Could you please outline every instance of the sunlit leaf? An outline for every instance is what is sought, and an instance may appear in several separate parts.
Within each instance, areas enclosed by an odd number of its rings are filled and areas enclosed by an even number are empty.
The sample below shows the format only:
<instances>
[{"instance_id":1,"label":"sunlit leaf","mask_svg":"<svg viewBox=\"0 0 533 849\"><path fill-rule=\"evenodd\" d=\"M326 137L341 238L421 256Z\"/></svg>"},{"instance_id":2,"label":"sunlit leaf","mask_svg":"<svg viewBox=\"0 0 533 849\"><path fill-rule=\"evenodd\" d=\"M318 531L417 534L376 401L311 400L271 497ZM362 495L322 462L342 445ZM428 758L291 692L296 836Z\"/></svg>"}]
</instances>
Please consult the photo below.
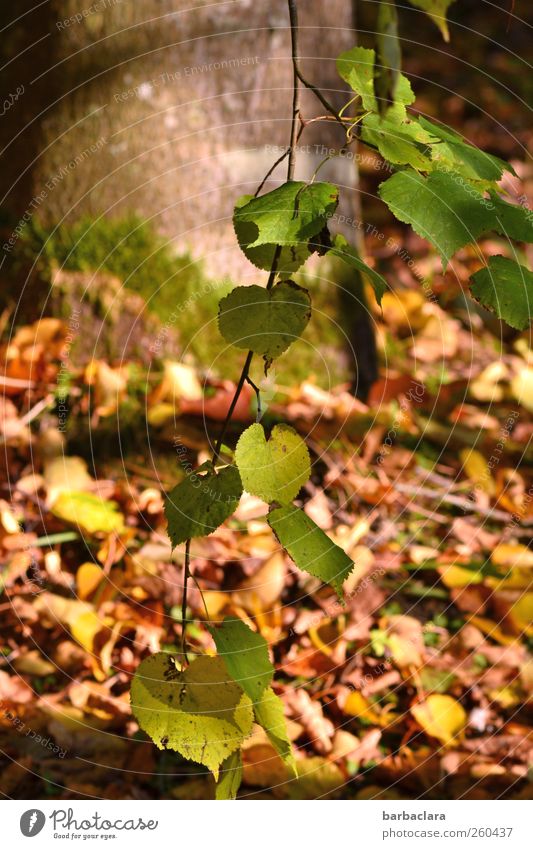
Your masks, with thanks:
<instances>
[{"instance_id":1,"label":"sunlit leaf","mask_svg":"<svg viewBox=\"0 0 533 849\"><path fill-rule=\"evenodd\" d=\"M236 750L224 760L220 768L220 776L216 786L216 800L228 800L235 799L242 780L242 755L240 750Z\"/></svg>"},{"instance_id":2,"label":"sunlit leaf","mask_svg":"<svg viewBox=\"0 0 533 849\"><path fill-rule=\"evenodd\" d=\"M459 702L449 695L434 694L428 696L424 702L411 706L411 712L415 719L427 734L436 738L445 745L457 745L467 722L467 716L465 710Z\"/></svg>"},{"instance_id":3,"label":"sunlit leaf","mask_svg":"<svg viewBox=\"0 0 533 849\"><path fill-rule=\"evenodd\" d=\"M303 440L294 429L286 425L275 425L267 442L262 425L257 423L250 426L240 437L235 452L235 461L238 467L243 486L247 492L268 502L277 501L281 503L288 503L297 495L303 485L308 481L310 474L310 461L308 449Z\"/></svg>"},{"instance_id":4,"label":"sunlit leaf","mask_svg":"<svg viewBox=\"0 0 533 849\"><path fill-rule=\"evenodd\" d=\"M268 655L268 647L265 639L259 634L251 630L244 621L228 617L223 621L222 625L211 629L218 653L224 660L228 671L233 680L237 682L254 703L259 699L272 680L274 670Z\"/></svg>"},{"instance_id":5,"label":"sunlit leaf","mask_svg":"<svg viewBox=\"0 0 533 849\"><path fill-rule=\"evenodd\" d=\"M411 4L424 11L434 22L440 30L445 41L449 41L449 31L446 16L448 8L455 0L410 0Z\"/></svg>"},{"instance_id":6,"label":"sunlit leaf","mask_svg":"<svg viewBox=\"0 0 533 849\"><path fill-rule=\"evenodd\" d=\"M52 511L58 518L73 524L89 533L102 533L121 532L124 528L124 516L119 512L117 502L105 500L94 494L85 492L62 492L55 501Z\"/></svg>"},{"instance_id":7,"label":"sunlit leaf","mask_svg":"<svg viewBox=\"0 0 533 849\"><path fill-rule=\"evenodd\" d=\"M398 123L394 120L374 113L366 116L363 121L362 140L377 148L385 160L394 164L407 164L419 170L431 170L431 160L425 149L414 137L411 128L417 125L413 123Z\"/></svg>"},{"instance_id":8,"label":"sunlit leaf","mask_svg":"<svg viewBox=\"0 0 533 849\"><path fill-rule=\"evenodd\" d=\"M411 225L416 232L435 246L441 256L444 268L456 251L477 239L482 233L493 229L496 222L494 211L489 201L465 186L462 178L454 179L454 175L439 171L433 172L426 178L410 169L395 174L379 186L379 194L396 218Z\"/></svg>"},{"instance_id":9,"label":"sunlit leaf","mask_svg":"<svg viewBox=\"0 0 533 849\"><path fill-rule=\"evenodd\" d=\"M254 704L254 709L256 722L264 729L270 741L283 761L296 776L297 770L291 744L287 734L286 722L283 709L283 703L269 686L263 693L261 699Z\"/></svg>"},{"instance_id":10,"label":"sunlit leaf","mask_svg":"<svg viewBox=\"0 0 533 849\"><path fill-rule=\"evenodd\" d=\"M49 505L53 505L59 495L64 492L78 492L87 490L94 482L87 470L87 463L83 458L72 456L57 456L46 461L44 467L44 479L47 491L47 500Z\"/></svg>"},{"instance_id":11,"label":"sunlit leaf","mask_svg":"<svg viewBox=\"0 0 533 849\"><path fill-rule=\"evenodd\" d=\"M241 746L243 740L252 732L253 712L250 700L239 685L231 679L222 658L199 656L183 671L179 673L169 654L160 652L142 661L132 681L131 692L132 710L141 728L146 731L160 749L168 748L179 752L183 757L206 766L217 778L221 764Z\"/></svg>"},{"instance_id":12,"label":"sunlit leaf","mask_svg":"<svg viewBox=\"0 0 533 849\"><path fill-rule=\"evenodd\" d=\"M512 327L523 331L530 325L533 302L533 273L523 266L502 256L491 256L487 267L481 269L472 276L473 283L470 290L471 295L486 308L492 311Z\"/></svg>"},{"instance_id":13,"label":"sunlit leaf","mask_svg":"<svg viewBox=\"0 0 533 849\"><path fill-rule=\"evenodd\" d=\"M89 597L98 586L104 577L104 572L100 566L92 562L87 562L80 565L76 574L76 584L77 594L80 599L85 599Z\"/></svg>"},{"instance_id":14,"label":"sunlit leaf","mask_svg":"<svg viewBox=\"0 0 533 849\"><path fill-rule=\"evenodd\" d=\"M460 163L467 168L466 175L472 179L481 179L491 181L497 181L501 179L504 169L514 173L511 165L499 158L485 152L465 141L463 137L449 127L443 124L438 124L420 115L418 120L420 125L433 136L441 140L441 144L433 145L431 149L433 158L437 160L443 160L459 170Z\"/></svg>"},{"instance_id":15,"label":"sunlit leaf","mask_svg":"<svg viewBox=\"0 0 533 849\"><path fill-rule=\"evenodd\" d=\"M339 75L346 81L353 91L361 96L363 108L375 112L379 110L374 90L374 74L375 50L362 47L355 47L338 55L336 62Z\"/></svg>"},{"instance_id":16,"label":"sunlit leaf","mask_svg":"<svg viewBox=\"0 0 533 849\"><path fill-rule=\"evenodd\" d=\"M288 272L298 269L316 249L308 243L323 230L338 205L338 188L330 183L310 183L291 181L260 197L243 196L236 204L233 221L239 245L249 260L261 269L270 270L278 244L282 248L277 265L279 271Z\"/></svg>"},{"instance_id":17,"label":"sunlit leaf","mask_svg":"<svg viewBox=\"0 0 533 849\"><path fill-rule=\"evenodd\" d=\"M338 546L299 508L292 506L284 506L271 511L268 516L268 521L280 543L287 551L298 567L332 586L342 600L343 583L355 565L343 550Z\"/></svg>"},{"instance_id":18,"label":"sunlit leaf","mask_svg":"<svg viewBox=\"0 0 533 849\"><path fill-rule=\"evenodd\" d=\"M286 350L303 332L311 316L311 302L307 290L290 281L283 281L269 290L257 285L236 287L231 293L221 300L219 307L219 329L225 340L239 348L249 349L269 360L276 358Z\"/></svg>"},{"instance_id":19,"label":"sunlit leaf","mask_svg":"<svg viewBox=\"0 0 533 849\"><path fill-rule=\"evenodd\" d=\"M460 458L463 464L463 468L465 473L475 488L475 489L486 493L493 496L495 492L495 484L487 460L481 452L475 449L463 449L460 453Z\"/></svg>"},{"instance_id":20,"label":"sunlit leaf","mask_svg":"<svg viewBox=\"0 0 533 849\"><path fill-rule=\"evenodd\" d=\"M165 507L165 513L168 524L168 532L173 548L188 539L211 534L235 511L242 493L242 486L238 471L235 467L229 466L217 471L191 474L170 492Z\"/></svg>"}]
</instances>

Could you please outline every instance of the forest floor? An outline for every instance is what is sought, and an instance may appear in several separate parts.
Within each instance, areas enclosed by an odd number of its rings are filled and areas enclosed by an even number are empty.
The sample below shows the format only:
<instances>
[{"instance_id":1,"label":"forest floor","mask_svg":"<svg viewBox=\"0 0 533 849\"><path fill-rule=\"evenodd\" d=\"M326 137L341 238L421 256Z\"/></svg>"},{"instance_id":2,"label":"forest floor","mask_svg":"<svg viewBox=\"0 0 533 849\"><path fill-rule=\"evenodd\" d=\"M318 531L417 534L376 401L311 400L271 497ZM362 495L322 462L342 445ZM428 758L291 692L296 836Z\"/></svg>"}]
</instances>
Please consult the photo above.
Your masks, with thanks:
<instances>
[{"instance_id":1,"label":"forest floor","mask_svg":"<svg viewBox=\"0 0 533 849\"><path fill-rule=\"evenodd\" d=\"M370 210L369 218L380 225L367 235L368 255L396 288L373 313L382 373L364 405L343 385L326 387L319 375L290 386L283 366L263 386L265 428L286 420L307 439L314 471L299 500L305 511L351 556L357 566L345 585L346 605L341 607L330 590L298 570L279 548L265 521L266 505L245 493L236 514L214 534L192 544L193 583L189 592L191 646L197 652L211 651L214 643L204 623L234 612L267 638L276 670L274 688L283 701L298 765L299 779L290 778L264 733L255 732L244 744L244 780L239 795L246 798L532 798L533 600L533 354L528 333L511 333L463 295L470 275L480 265L475 249L463 248L445 274L423 241ZM156 359L149 370L141 362L75 358L72 340L84 334L75 319L46 318L7 334L12 315L2 315L0 434L0 794L18 798L211 798L214 784L206 774L171 751L159 752L139 729L130 711L129 688L135 668L148 653L180 644L183 550L170 551L163 511L165 493L205 458L228 408L235 384L206 374L200 366ZM443 95L439 113L474 142L512 160L519 178L508 178L509 198L532 205L533 172L517 153L532 140L511 100L486 88L475 92L491 120L470 114L467 96ZM227 440L233 446L241 428L255 419L255 395L246 386ZM470 59L505 81L517 70L501 51ZM408 57L408 72L428 77L440 74L441 54L434 53L433 65ZM503 240L482 243L485 256L509 250ZM466 52L471 44L468 31L456 33L454 50ZM460 89L462 66L457 66L448 91ZM435 113L422 87L417 107ZM370 169L363 177L368 194L375 193ZM436 299L426 297L419 282L428 281Z\"/></svg>"},{"instance_id":2,"label":"forest floor","mask_svg":"<svg viewBox=\"0 0 533 849\"><path fill-rule=\"evenodd\" d=\"M312 378L295 388L271 384L262 421L267 429L283 418L305 435L312 453L313 474L300 499L305 511L352 556L357 566L345 585L346 605L341 607L327 588L297 570L280 550L265 521L265 504L245 494L234 517L214 534L193 544L190 612L201 623L189 629L193 651L211 651L213 639L201 622L233 613L252 623L267 638L276 667L275 690L282 696L299 765L299 780L290 779L264 734L255 734L245 743L244 797L453 798L530 797L531 728L527 719L533 691L532 630L533 424L533 356L524 333L503 343L475 310L447 312L412 287L385 296L383 315L375 315L384 376L374 387L367 405L355 400L343 386L323 390ZM6 395L2 403L0 659L1 793L16 797L210 798L212 780L171 752L159 752L137 727L128 706L131 677L140 660L152 651L176 647L180 638L183 550L170 551L163 512L164 493L204 458L225 414L234 384L205 379L194 367L167 361L149 375L135 362L112 365L97 359L75 367L68 358L70 326L51 318L20 328L4 348ZM246 422L253 421L255 395L249 390L238 407L230 445ZM473 259L464 251L449 274L457 281ZM63 406L69 410L65 435L58 430Z\"/></svg>"}]
</instances>

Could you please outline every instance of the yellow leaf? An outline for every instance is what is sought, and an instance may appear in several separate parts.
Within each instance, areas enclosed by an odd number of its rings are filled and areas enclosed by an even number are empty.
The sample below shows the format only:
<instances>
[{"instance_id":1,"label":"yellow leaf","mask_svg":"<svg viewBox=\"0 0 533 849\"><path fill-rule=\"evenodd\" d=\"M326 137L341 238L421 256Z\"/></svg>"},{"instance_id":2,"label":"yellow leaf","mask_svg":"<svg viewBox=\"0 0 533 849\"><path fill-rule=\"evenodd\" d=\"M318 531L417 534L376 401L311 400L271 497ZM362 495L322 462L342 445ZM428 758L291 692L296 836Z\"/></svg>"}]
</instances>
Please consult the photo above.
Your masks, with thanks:
<instances>
[{"instance_id":1,"label":"yellow leaf","mask_svg":"<svg viewBox=\"0 0 533 849\"><path fill-rule=\"evenodd\" d=\"M77 594L80 599L84 600L90 596L98 586L104 576L102 568L93 562L85 562L77 569L76 580Z\"/></svg>"},{"instance_id":2,"label":"yellow leaf","mask_svg":"<svg viewBox=\"0 0 533 849\"><path fill-rule=\"evenodd\" d=\"M192 401L202 400L203 394L202 386L198 378L196 371L190 366L178 362L166 361L164 365L164 374L162 382L152 394L149 400L151 405L165 401L173 404L181 399Z\"/></svg>"},{"instance_id":3,"label":"yellow leaf","mask_svg":"<svg viewBox=\"0 0 533 849\"><path fill-rule=\"evenodd\" d=\"M226 592L215 590L203 590L203 596L204 602L210 619L217 621L221 620L223 617L223 610L229 605L231 601L230 595ZM205 616L205 611L202 604L198 612L201 617Z\"/></svg>"},{"instance_id":4,"label":"yellow leaf","mask_svg":"<svg viewBox=\"0 0 533 849\"><path fill-rule=\"evenodd\" d=\"M500 627L492 620L485 617L477 616L470 616L469 623L477 627L483 633L502 645L510 645L516 642L515 638L505 634Z\"/></svg>"},{"instance_id":5,"label":"yellow leaf","mask_svg":"<svg viewBox=\"0 0 533 849\"><path fill-rule=\"evenodd\" d=\"M87 464L82 458L74 456L70 457L60 456L47 461L44 468L44 478L47 491L47 505L51 507L62 493L73 491L84 491L91 487L94 483L87 470Z\"/></svg>"},{"instance_id":6,"label":"yellow leaf","mask_svg":"<svg viewBox=\"0 0 533 849\"><path fill-rule=\"evenodd\" d=\"M447 695L434 694L429 696L426 701L412 706L411 711L414 718L427 734L436 738L445 745L457 745L467 722L467 715L461 704L452 697Z\"/></svg>"},{"instance_id":7,"label":"yellow leaf","mask_svg":"<svg viewBox=\"0 0 533 849\"><path fill-rule=\"evenodd\" d=\"M101 629L104 623L94 611L89 610L78 616L71 624L71 633L75 640L88 652L92 654L94 638Z\"/></svg>"},{"instance_id":8,"label":"yellow leaf","mask_svg":"<svg viewBox=\"0 0 533 849\"><path fill-rule=\"evenodd\" d=\"M480 373L469 385L469 391L472 397L479 401L492 402L496 402L502 400L504 393L503 388L499 383L508 377L508 368L500 361L496 361L491 364Z\"/></svg>"},{"instance_id":9,"label":"yellow leaf","mask_svg":"<svg viewBox=\"0 0 533 849\"><path fill-rule=\"evenodd\" d=\"M359 690L355 690L349 694L344 704L343 709L344 713L348 715L366 720L370 723L377 725L381 723L379 715L374 710L368 701Z\"/></svg>"},{"instance_id":10,"label":"yellow leaf","mask_svg":"<svg viewBox=\"0 0 533 849\"><path fill-rule=\"evenodd\" d=\"M512 569L510 573L506 575L504 579L489 577L485 578L485 583L490 587L497 590L518 589L527 589L532 584L533 575L530 568L517 568Z\"/></svg>"},{"instance_id":11,"label":"yellow leaf","mask_svg":"<svg viewBox=\"0 0 533 849\"><path fill-rule=\"evenodd\" d=\"M509 612L509 618L517 632L529 636L533 635L533 592L525 592L513 604Z\"/></svg>"},{"instance_id":12,"label":"yellow leaf","mask_svg":"<svg viewBox=\"0 0 533 849\"><path fill-rule=\"evenodd\" d=\"M512 707L520 703L522 699L516 686L505 686L493 690L489 690L487 694L489 698L495 701L505 709Z\"/></svg>"},{"instance_id":13,"label":"yellow leaf","mask_svg":"<svg viewBox=\"0 0 533 849\"><path fill-rule=\"evenodd\" d=\"M405 289L384 293L381 304L385 323L401 335L409 336L423 328L427 322L429 317L424 296L419 290Z\"/></svg>"},{"instance_id":14,"label":"yellow leaf","mask_svg":"<svg viewBox=\"0 0 533 849\"><path fill-rule=\"evenodd\" d=\"M19 533L21 529L20 525L11 507L4 501L0 501L0 521L6 533L11 534Z\"/></svg>"},{"instance_id":15,"label":"yellow leaf","mask_svg":"<svg viewBox=\"0 0 533 849\"><path fill-rule=\"evenodd\" d=\"M490 495L494 495L495 491L495 484L490 471L487 460L479 451L472 449L463 449L460 453L460 458L463 465L464 472L475 488L480 490Z\"/></svg>"},{"instance_id":16,"label":"yellow leaf","mask_svg":"<svg viewBox=\"0 0 533 849\"><path fill-rule=\"evenodd\" d=\"M71 492L63 492L56 500L52 511L57 517L75 525L80 529L89 533L110 533L115 532L120 533L124 528L124 516L118 511L116 502L103 499L91 493L73 491Z\"/></svg>"},{"instance_id":17,"label":"yellow leaf","mask_svg":"<svg viewBox=\"0 0 533 849\"><path fill-rule=\"evenodd\" d=\"M524 366L515 376L511 382L511 389L517 401L529 411L533 413L533 368L529 366Z\"/></svg>"},{"instance_id":18,"label":"yellow leaf","mask_svg":"<svg viewBox=\"0 0 533 849\"><path fill-rule=\"evenodd\" d=\"M86 382L92 386L97 414L104 417L111 415L117 410L120 403L124 398L126 394L128 378L128 367L122 365L115 368L110 367L104 360L93 360L86 369Z\"/></svg>"},{"instance_id":19,"label":"yellow leaf","mask_svg":"<svg viewBox=\"0 0 533 849\"><path fill-rule=\"evenodd\" d=\"M175 408L173 404L166 402L161 402L148 409L147 419L149 424L154 427L161 427L174 419L175 415Z\"/></svg>"},{"instance_id":20,"label":"yellow leaf","mask_svg":"<svg viewBox=\"0 0 533 849\"><path fill-rule=\"evenodd\" d=\"M457 566L451 565L438 568L443 583L450 588L459 588L475 584L483 583L483 575L479 572Z\"/></svg>"},{"instance_id":21,"label":"yellow leaf","mask_svg":"<svg viewBox=\"0 0 533 849\"><path fill-rule=\"evenodd\" d=\"M491 559L494 565L510 569L514 567L528 567L533 566L533 551L521 544L508 544L502 543L495 547L491 555Z\"/></svg>"}]
</instances>

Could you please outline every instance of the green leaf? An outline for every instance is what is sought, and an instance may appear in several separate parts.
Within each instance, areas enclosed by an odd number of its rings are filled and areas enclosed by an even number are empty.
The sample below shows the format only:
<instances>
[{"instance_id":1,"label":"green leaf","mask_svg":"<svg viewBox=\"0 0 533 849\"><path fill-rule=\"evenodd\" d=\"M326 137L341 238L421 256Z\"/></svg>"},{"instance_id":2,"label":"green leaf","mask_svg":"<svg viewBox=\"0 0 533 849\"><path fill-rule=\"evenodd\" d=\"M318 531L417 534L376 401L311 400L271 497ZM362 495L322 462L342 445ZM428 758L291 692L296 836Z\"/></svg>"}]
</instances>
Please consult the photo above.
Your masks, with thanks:
<instances>
[{"instance_id":1,"label":"green leaf","mask_svg":"<svg viewBox=\"0 0 533 849\"><path fill-rule=\"evenodd\" d=\"M393 94L393 103L385 111L385 117L397 123L405 121L407 117L406 106L412 104L415 100L415 96L410 83L407 77L400 73L397 77Z\"/></svg>"},{"instance_id":2,"label":"green leaf","mask_svg":"<svg viewBox=\"0 0 533 849\"><path fill-rule=\"evenodd\" d=\"M473 179L479 179L491 181L497 181L501 179L504 170L515 172L509 164L495 156L489 154L468 143L457 132L443 124L437 124L421 116L418 120L420 125L433 136L441 140L443 143L432 146L432 156L437 162L442 161L454 169L460 170L460 165L464 166L464 176Z\"/></svg>"},{"instance_id":3,"label":"green leaf","mask_svg":"<svg viewBox=\"0 0 533 849\"><path fill-rule=\"evenodd\" d=\"M345 238L341 235L336 235L333 241L333 246L327 253L339 258L356 270L366 275L372 284L377 302L380 306L383 295L388 287L387 283L381 275L362 261L354 248L350 246Z\"/></svg>"},{"instance_id":4,"label":"green leaf","mask_svg":"<svg viewBox=\"0 0 533 849\"><path fill-rule=\"evenodd\" d=\"M413 126L416 135L416 123L399 123L374 113L366 116L362 124L362 140L377 148L384 159L394 164L408 164L417 169L426 171L431 169L431 161L424 148L419 146L413 135Z\"/></svg>"},{"instance_id":5,"label":"green leaf","mask_svg":"<svg viewBox=\"0 0 533 849\"><path fill-rule=\"evenodd\" d=\"M267 443L262 425L257 423L252 425L241 435L235 450L235 459L245 490L267 502L289 503L297 494L310 477L310 462L309 453L304 441L291 426L280 424L274 427Z\"/></svg>"},{"instance_id":6,"label":"green leaf","mask_svg":"<svg viewBox=\"0 0 533 849\"><path fill-rule=\"evenodd\" d=\"M379 186L379 194L396 218L411 225L418 234L432 243L440 253L444 269L455 252L465 245L475 241L481 233L494 229L496 221L492 202L485 199L470 186L458 175L437 171L426 178L410 170L406 170L395 174Z\"/></svg>"},{"instance_id":7,"label":"green leaf","mask_svg":"<svg viewBox=\"0 0 533 849\"><path fill-rule=\"evenodd\" d=\"M93 493L70 491L61 493L54 502L52 512L56 517L73 524L89 533L104 533L121 532L124 528L124 517L118 510L117 502L104 500Z\"/></svg>"},{"instance_id":8,"label":"green leaf","mask_svg":"<svg viewBox=\"0 0 533 849\"><path fill-rule=\"evenodd\" d=\"M470 278L474 281L469 293L482 305L493 312L512 327L523 331L530 325L533 300L533 273L523 266L502 256L494 256L489 259L489 265L474 274Z\"/></svg>"},{"instance_id":9,"label":"green leaf","mask_svg":"<svg viewBox=\"0 0 533 849\"><path fill-rule=\"evenodd\" d=\"M274 669L269 659L267 642L261 635L253 631L240 619L226 617L221 626L210 629L214 639L219 655L223 657L228 671L233 680L237 682L254 703L259 699L272 680Z\"/></svg>"},{"instance_id":10,"label":"green leaf","mask_svg":"<svg viewBox=\"0 0 533 849\"><path fill-rule=\"evenodd\" d=\"M239 685L229 678L223 659L204 656L197 657L182 673L178 671L170 655L160 652L142 661L132 681L131 692L132 710L140 726L151 738L158 748L178 751L183 757L208 767L217 779L220 766L242 743L252 730L253 714L251 703Z\"/></svg>"},{"instance_id":11,"label":"green leaf","mask_svg":"<svg viewBox=\"0 0 533 849\"><path fill-rule=\"evenodd\" d=\"M269 361L279 356L302 334L311 316L311 304L308 291L287 279L269 290L257 285L237 287L219 302L219 329L225 340L239 348L249 349Z\"/></svg>"},{"instance_id":12,"label":"green leaf","mask_svg":"<svg viewBox=\"0 0 533 849\"><path fill-rule=\"evenodd\" d=\"M504 237L527 243L533 242L533 211L516 204L510 204L506 202L496 194L492 192L490 200L494 207L494 215L495 219L494 230Z\"/></svg>"},{"instance_id":13,"label":"green leaf","mask_svg":"<svg viewBox=\"0 0 533 849\"><path fill-rule=\"evenodd\" d=\"M354 47L348 51L341 53L336 61L337 70L341 78L345 80L355 93L361 96L363 109L378 112L378 106L374 90L374 74L375 50L362 47Z\"/></svg>"},{"instance_id":14,"label":"green leaf","mask_svg":"<svg viewBox=\"0 0 533 849\"><path fill-rule=\"evenodd\" d=\"M264 692L260 700L254 705L255 721L263 728L276 751L295 776L298 774L291 744L288 736L282 701L269 686Z\"/></svg>"},{"instance_id":15,"label":"green leaf","mask_svg":"<svg viewBox=\"0 0 533 849\"><path fill-rule=\"evenodd\" d=\"M271 511L268 516L268 521L277 538L298 567L332 586L342 601L343 595L343 583L355 565L342 549L338 546L300 509L292 505L278 508Z\"/></svg>"},{"instance_id":16,"label":"green leaf","mask_svg":"<svg viewBox=\"0 0 533 849\"><path fill-rule=\"evenodd\" d=\"M216 800L231 800L235 799L242 780L242 754L240 748L227 757L222 764L220 770L220 777L216 785Z\"/></svg>"},{"instance_id":17,"label":"green leaf","mask_svg":"<svg viewBox=\"0 0 533 849\"><path fill-rule=\"evenodd\" d=\"M428 16L432 19L439 29L445 41L449 41L449 35L448 24L446 18L447 10L454 0L410 0L412 5L426 12Z\"/></svg>"},{"instance_id":18,"label":"green leaf","mask_svg":"<svg viewBox=\"0 0 533 849\"><path fill-rule=\"evenodd\" d=\"M387 2L379 2L376 39L379 63L381 67L376 80L376 85L378 97L381 106L386 103L394 101L401 63L401 45L398 30L398 15L394 0Z\"/></svg>"},{"instance_id":19,"label":"green leaf","mask_svg":"<svg viewBox=\"0 0 533 849\"><path fill-rule=\"evenodd\" d=\"M323 230L338 205L338 188L330 183L308 183L291 181L260 197L243 196L236 204L233 221L239 245L249 260L261 269L270 270L277 245L283 246L277 265L278 271L286 273L298 269L317 248L308 246L309 241Z\"/></svg>"},{"instance_id":20,"label":"green leaf","mask_svg":"<svg viewBox=\"0 0 533 849\"><path fill-rule=\"evenodd\" d=\"M217 472L213 470L203 474L193 473L175 487L169 494L165 506L165 513L168 524L168 532L173 548L187 539L211 534L235 511L242 493L242 486L238 471L235 467L229 466Z\"/></svg>"}]
</instances>

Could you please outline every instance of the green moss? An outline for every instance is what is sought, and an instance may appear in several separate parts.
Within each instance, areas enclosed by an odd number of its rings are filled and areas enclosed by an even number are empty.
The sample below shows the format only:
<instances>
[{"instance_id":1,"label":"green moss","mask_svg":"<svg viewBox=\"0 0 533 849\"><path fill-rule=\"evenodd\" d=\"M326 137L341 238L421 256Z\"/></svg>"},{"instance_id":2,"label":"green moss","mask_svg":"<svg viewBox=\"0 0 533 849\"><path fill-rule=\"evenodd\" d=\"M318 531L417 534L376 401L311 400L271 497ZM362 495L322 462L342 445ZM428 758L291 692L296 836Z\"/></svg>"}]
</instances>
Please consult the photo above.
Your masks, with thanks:
<instances>
[{"instance_id":1,"label":"green moss","mask_svg":"<svg viewBox=\"0 0 533 849\"><path fill-rule=\"evenodd\" d=\"M180 356L217 376L233 379L238 377L245 357L244 353L226 344L217 329L218 301L231 290L235 282L210 278L201 263L186 253L177 254L170 242L157 233L151 224L133 215L113 219L84 217L75 223L47 229L35 218L30 220L22 233L10 258L11 267L27 268L35 263L39 277L49 283L54 268L75 272L105 272L118 277L126 288L142 296L151 312L160 319L164 342L161 347L161 356ZM320 264L317 273L299 273L298 282L310 290L313 303L312 319L301 340L274 363L277 384L290 386L312 377L324 388L349 379L349 364L345 355L346 339L338 323L339 307L336 287L329 281L328 265ZM169 342L170 336L177 340L177 347ZM261 377L261 364L258 360L257 375ZM91 298L98 298L98 291L93 291Z\"/></svg>"}]
</instances>

